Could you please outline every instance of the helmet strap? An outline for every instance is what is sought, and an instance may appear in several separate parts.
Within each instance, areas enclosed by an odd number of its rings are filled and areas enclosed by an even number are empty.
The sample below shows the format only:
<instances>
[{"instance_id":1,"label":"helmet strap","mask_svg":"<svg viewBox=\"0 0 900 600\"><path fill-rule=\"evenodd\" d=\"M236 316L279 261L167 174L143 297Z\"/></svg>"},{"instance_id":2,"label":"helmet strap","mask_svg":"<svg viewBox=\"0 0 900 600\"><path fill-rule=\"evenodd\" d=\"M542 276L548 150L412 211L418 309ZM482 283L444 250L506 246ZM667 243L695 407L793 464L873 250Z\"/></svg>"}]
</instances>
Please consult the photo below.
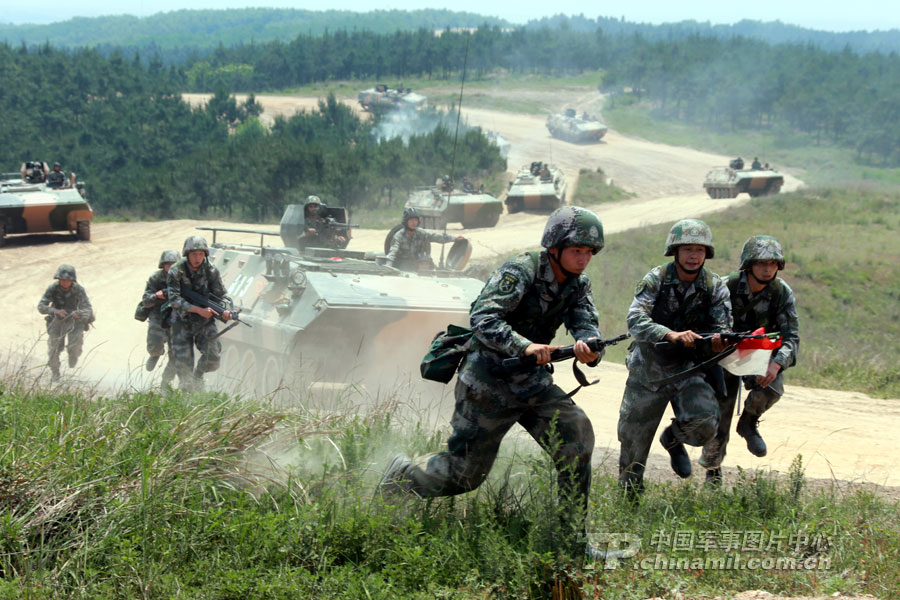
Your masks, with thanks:
<instances>
[{"instance_id":1,"label":"helmet strap","mask_svg":"<svg viewBox=\"0 0 900 600\"><path fill-rule=\"evenodd\" d=\"M689 275L694 275L700 272L705 264L705 259L701 266L695 269L689 269L684 266L680 261L678 256L677 249L674 257L674 261L683 272Z\"/></svg>"},{"instance_id":2,"label":"helmet strap","mask_svg":"<svg viewBox=\"0 0 900 600\"><path fill-rule=\"evenodd\" d=\"M752 262L750 268L746 270L748 277L752 277L755 282L759 285L766 287L770 285L773 282L777 275L777 270L775 275L771 278L767 280L761 280L755 276L755 275L752 271Z\"/></svg>"},{"instance_id":3,"label":"helmet strap","mask_svg":"<svg viewBox=\"0 0 900 600\"><path fill-rule=\"evenodd\" d=\"M569 279L577 277L577 274L569 271L564 268L561 263L558 257L549 251L555 248L560 255L564 249L563 247L557 247L552 248L548 249L547 253L549 257L556 265L565 277Z\"/></svg>"}]
</instances>

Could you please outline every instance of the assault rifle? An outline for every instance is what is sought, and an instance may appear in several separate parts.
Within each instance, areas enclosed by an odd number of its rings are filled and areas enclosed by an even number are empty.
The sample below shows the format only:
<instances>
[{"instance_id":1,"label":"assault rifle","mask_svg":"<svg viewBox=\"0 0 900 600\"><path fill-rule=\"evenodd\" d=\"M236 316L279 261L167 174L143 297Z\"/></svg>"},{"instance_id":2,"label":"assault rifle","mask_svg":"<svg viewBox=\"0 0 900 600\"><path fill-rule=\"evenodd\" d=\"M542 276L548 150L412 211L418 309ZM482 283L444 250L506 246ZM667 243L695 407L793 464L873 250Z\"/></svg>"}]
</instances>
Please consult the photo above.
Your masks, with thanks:
<instances>
[{"instance_id":1,"label":"assault rifle","mask_svg":"<svg viewBox=\"0 0 900 600\"><path fill-rule=\"evenodd\" d=\"M525 371L534 368L537 364L537 358L534 354L529 356L509 358L502 361L501 366L499 370L504 374L508 374ZM614 345L629 338L630 334L626 333L616 337L604 340L596 339L584 341L593 352L601 352L605 347ZM551 351L551 362L558 362L570 359L575 356L574 349L574 345L557 348Z\"/></svg>"},{"instance_id":2,"label":"assault rifle","mask_svg":"<svg viewBox=\"0 0 900 600\"><path fill-rule=\"evenodd\" d=\"M775 340L781 337L780 332L774 332L762 334L755 334L752 332L749 331L745 332L729 332L719 333L725 346L730 346L738 343L744 340L755 339L764 339ZM659 350L671 350L677 348L685 348L684 343L679 341L675 343L664 340L654 344L654 347ZM716 333L697 333L702 337L695 341L695 346L701 346L706 344L710 344Z\"/></svg>"},{"instance_id":3,"label":"assault rifle","mask_svg":"<svg viewBox=\"0 0 900 600\"><path fill-rule=\"evenodd\" d=\"M252 327L248 322L240 320L240 310L232 308L230 300L227 300L228 306L226 306L226 300L211 294L209 296L205 296L189 288L182 284L180 292L183 298L196 306L212 309L215 313L214 318L223 322L226 322L222 316L225 311L230 311L233 322L217 333L216 337L220 336L228 331L239 323Z\"/></svg>"}]
</instances>

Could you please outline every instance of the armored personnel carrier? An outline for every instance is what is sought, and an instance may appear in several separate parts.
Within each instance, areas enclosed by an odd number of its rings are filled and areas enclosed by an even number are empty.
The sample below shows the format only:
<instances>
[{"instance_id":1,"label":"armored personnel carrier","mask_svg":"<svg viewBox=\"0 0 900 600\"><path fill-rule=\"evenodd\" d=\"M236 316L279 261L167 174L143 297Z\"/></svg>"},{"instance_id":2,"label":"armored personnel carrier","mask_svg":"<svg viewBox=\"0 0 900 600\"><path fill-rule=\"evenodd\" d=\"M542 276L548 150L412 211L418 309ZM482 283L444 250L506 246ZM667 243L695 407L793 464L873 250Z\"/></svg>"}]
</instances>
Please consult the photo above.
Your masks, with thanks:
<instances>
[{"instance_id":1,"label":"armored personnel carrier","mask_svg":"<svg viewBox=\"0 0 900 600\"><path fill-rule=\"evenodd\" d=\"M546 124L552 136L567 141L577 143L584 143L597 142L604 136L608 129L602 122L584 113L579 117L575 110L570 108L561 113L548 116Z\"/></svg>"},{"instance_id":2,"label":"armored personnel carrier","mask_svg":"<svg viewBox=\"0 0 900 600\"><path fill-rule=\"evenodd\" d=\"M409 88L390 88L384 84L377 84L376 86L359 92L358 96L358 100L363 109L370 112L374 107L392 107L409 109L414 110L424 108L427 101L426 97L415 93Z\"/></svg>"},{"instance_id":3,"label":"armored personnel carrier","mask_svg":"<svg viewBox=\"0 0 900 600\"><path fill-rule=\"evenodd\" d=\"M480 188L476 188L467 180L463 180L462 186L458 187L451 181L440 179L435 186L418 187L410 193L406 206L416 208L420 215L421 225L426 228L441 229L448 223L461 223L464 228L489 227L495 226L503 209L502 201L486 193Z\"/></svg>"},{"instance_id":4,"label":"armored personnel carrier","mask_svg":"<svg viewBox=\"0 0 900 600\"><path fill-rule=\"evenodd\" d=\"M517 173L514 180L510 182L505 202L508 212L511 214L525 210L540 211L551 211L565 204L567 184L565 176L562 170L554 165L536 161L524 166Z\"/></svg>"},{"instance_id":5,"label":"armored personnel carrier","mask_svg":"<svg viewBox=\"0 0 900 600\"><path fill-rule=\"evenodd\" d=\"M213 232L209 260L220 270L226 290L249 327L238 325L219 338L223 346L219 385L224 389L262 395L316 381L345 382L368 381L380 377L395 379L416 370L434 335L449 324L467 324L469 306L485 284L455 271L432 271L422 274L404 272L378 263L375 254L344 249L300 248L298 244L304 226L302 205L289 205L284 214L279 232L202 227ZM259 233L260 245L232 244L219 241L224 232ZM282 245L271 247L263 244L266 236L280 236Z\"/></svg>"},{"instance_id":6,"label":"armored personnel carrier","mask_svg":"<svg viewBox=\"0 0 900 600\"><path fill-rule=\"evenodd\" d=\"M721 167L710 170L706 176L703 186L711 198L735 198L741 193L746 192L752 197L778 193L784 183L784 175L770 169L738 169L730 167Z\"/></svg>"},{"instance_id":7,"label":"armored personnel carrier","mask_svg":"<svg viewBox=\"0 0 900 600\"><path fill-rule=\"evenodd\" d=\"M84 196L84 183L78 182L70 187L51 188L44 182L31 183L22 178L21 173L5 173L0 176L0 247L4 244L7 235L16 234L68 231L76 235L79 240L89 241L93 211Z\"/></svg>"}]
</instances>

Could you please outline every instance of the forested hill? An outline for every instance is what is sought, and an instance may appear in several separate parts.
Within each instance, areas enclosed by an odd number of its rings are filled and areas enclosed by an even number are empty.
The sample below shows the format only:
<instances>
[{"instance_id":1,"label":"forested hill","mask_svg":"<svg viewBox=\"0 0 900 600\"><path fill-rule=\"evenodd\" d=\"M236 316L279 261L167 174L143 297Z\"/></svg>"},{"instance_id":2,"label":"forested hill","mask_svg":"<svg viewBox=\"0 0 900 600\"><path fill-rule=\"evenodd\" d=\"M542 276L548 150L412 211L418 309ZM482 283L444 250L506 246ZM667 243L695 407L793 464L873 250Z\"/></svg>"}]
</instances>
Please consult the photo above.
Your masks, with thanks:
<instances>
[{"instance_id":1,"label":"forested hill","mask_svg":"<svg viewBox=\"0 0 900 600\"><path fill-rule=\"evenodd\" d=\"M601 30L608 35L639 35L646 39L656 41L671 41L680 40L693 36L713 37L723 40L738 37L753 39L772 44L807 44L829 51L840 51L848 47L858 53L879 52L887 54L900 51L900 30L831 32L809 29L777 21L744 20L728 25L689 20L659 25L629 22L622 19L599 17L593 20L582 15L574 16L556 15L527 23L529 29L549 28L591 33Z\"/></svg>"},{"instance_id":2,"label":"forested hill","mask_svg":"<svg viewBox=\"0 0 900 600\"><path fill-rule=\"evenodd\" d=\"M23 42L28 45L48 43L58 47L92 47L138 50L148 57L157 52L164 62L178 63L194 52L205 55L219 45L230 46L242 43L263 43L275 40L290 41L300 34L319 36L326 32L363 30L375 33L389 33L422 29L468 28L486 25L512 29L519 26L498 18L466 12L443 10L375 10L364 13L334 10L315 11L287 9L248 8L223 10L181 10L140 18L126 15L76 19L44 25L15 25L0 23L0 40L15 45ZM708 22L686 21L657 25L629 22L619 18L558 15L528 22L527 29L551 28L590 33L600 30L607 35L639 35L645 39L674 41L697 35L714 37L724 40L739 36L769 43L811 44L825 50L838 51L848 47L857 53L878 52L900 52L900 30L836 32L818 31L776 21L744 20L732 25L714 25Z\"/></svg>"},{"instance_id":3,"label":"forested hill","mask_svg":"<svg viewBox=\"0 0 900 600\"><path fill-rule=\"evenodd\" d=\"M186 47L211 50L221 44L228 46L243 43L293 40L298 34L321 35L327 31L348 30L364 30L376 33L392 33L399 30L466 28L488 25L511 26L501 19L465 12L431 9L409 11L391 10L375 10L363 13L338 10L311 11L290 9L247 8L223 10L182 10L157 14L142 18L126 15L71 19L67 21L41 25L26 24L16 25L0 23L0 40L16 46L23 42L29 45L48 43L58 47L78 47L115 46L125 48L155 47L164 50Z\"/></svg>"}]
</instances>

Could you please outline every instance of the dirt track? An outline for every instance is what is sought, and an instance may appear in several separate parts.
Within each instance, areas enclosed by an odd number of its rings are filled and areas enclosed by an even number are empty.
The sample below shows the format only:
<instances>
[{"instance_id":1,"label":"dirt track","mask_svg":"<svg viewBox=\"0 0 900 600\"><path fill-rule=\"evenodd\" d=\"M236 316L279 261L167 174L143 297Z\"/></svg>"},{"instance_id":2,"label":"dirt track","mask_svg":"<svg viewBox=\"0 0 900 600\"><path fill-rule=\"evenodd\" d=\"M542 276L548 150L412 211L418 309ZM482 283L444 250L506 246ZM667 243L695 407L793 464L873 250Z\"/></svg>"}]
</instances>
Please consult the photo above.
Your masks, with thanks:
<instances>
[{"instance_id":1,"label":"dirt track","mask_svg":"<svg viewBox=\"0 0 900 600\"><path fill-rule=\"evenodd\" d=\"M93 302L97 315L96 328L87 334L81 379L92 381L100 379L115 387L143 387L149 383L143 371L145 326L132 319L133 310L162 250L180 247L185 237L195 233L194 227L211 223L183 220L141 223L95 223L92 243L78 243L64 236L13 237L0 253L0 279L4 293L0 354L16 365L23 353L40 362L45 355L44 321L34 308L59 262L73 263ZM610 132L601 144L586 146L551 140L541 118L481 110L464 111L470 122L498 131L512 143L509 161L511 170L532 160L554 160L574 180L580 167L601 167L620 185L638 194L636 199L602 206L598 211L609 233L723 209L747 199L710 201L698 186L710 166L725 164L728 157L655 144ZM900 454L894 441L900 426L900 403L896 400L875 400L864 395L790 386L784 398L771 410L761 428L770 449L767 459L752 458L739 438L730 447L726 465L786 471L796 454L802 453L810 477L900 486ZM579 393L576 401L588 411L597 433L597 460L614 465L617 453L615 425L626 373L622 365L604 364L593 372L604 381ZM504 255L538 240L546 217L523 214L503 215L499 227L465 232L474 242L474 257ZM268 111L290 114L291 109L315 107L315 99L282 97L258 97ZM360 230L351 248L380 251L385 231ZM575 386L566 368L559 370L558 380L563 387ZM801 182L788 176L785 189L794 189ZM446 394L446 388L433 383L435 395ZM666 467L661 455L653 455L653 461ZM243 242L256 243L259 236L246 236ZM587 97L585 103L597 102L595 97ZM277 227L249 225L272 230Z\"/></svg>"}]
</instances>

